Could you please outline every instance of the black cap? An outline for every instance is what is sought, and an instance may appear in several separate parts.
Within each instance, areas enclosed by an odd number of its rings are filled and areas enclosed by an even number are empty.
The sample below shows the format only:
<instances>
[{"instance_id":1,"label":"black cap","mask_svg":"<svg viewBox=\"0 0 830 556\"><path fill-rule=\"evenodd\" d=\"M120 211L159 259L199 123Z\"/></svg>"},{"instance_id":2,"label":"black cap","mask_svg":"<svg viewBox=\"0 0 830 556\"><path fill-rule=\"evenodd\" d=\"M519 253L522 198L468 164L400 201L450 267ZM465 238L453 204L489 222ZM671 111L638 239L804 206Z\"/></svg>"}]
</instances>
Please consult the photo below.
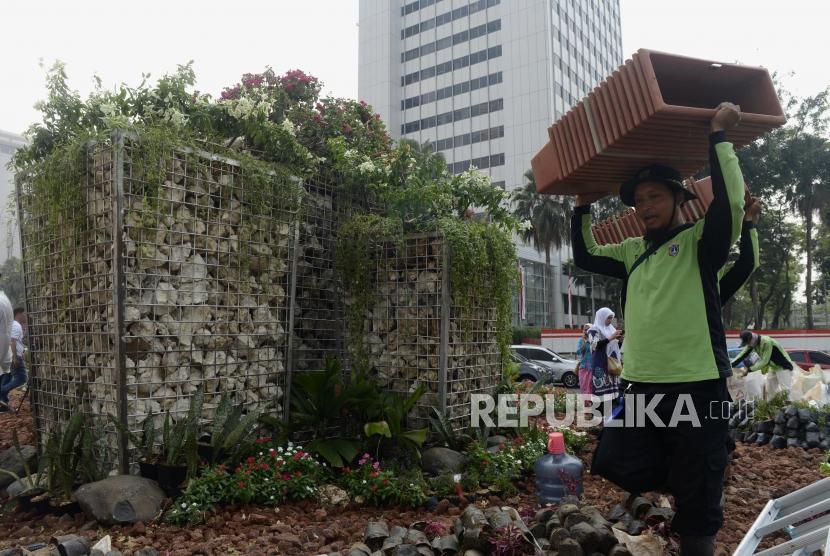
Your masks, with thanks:
<instances>
[{"instance_id":1,"label":"black cap","mask_svg":"<svg viewBox=\"0 0 830 556\"><path fill-rule=\"evenodd\" d=\"M741 332L740 336L741 342L741 346L745 346L751 343L753 338L753 333L749 330L745 330Z\"/></svg>"},{"instance_id":2,"label":"black cap","mask_svg":"<svg viewBox=\"0 0 830 556\"><path fill-rule=\"evenodd\" d=\"M697 195L688 190L684 185L680 173L676 170L670 167L658 164L653 164L640 169L632 178L622 184L620 191L620 198L625 205L632 207L634 206L634 193L638 185L645 182L657 182L662 183L674 190L683 192L685 197L685 201L696 199Z\"/></svg>"}]
</instances>

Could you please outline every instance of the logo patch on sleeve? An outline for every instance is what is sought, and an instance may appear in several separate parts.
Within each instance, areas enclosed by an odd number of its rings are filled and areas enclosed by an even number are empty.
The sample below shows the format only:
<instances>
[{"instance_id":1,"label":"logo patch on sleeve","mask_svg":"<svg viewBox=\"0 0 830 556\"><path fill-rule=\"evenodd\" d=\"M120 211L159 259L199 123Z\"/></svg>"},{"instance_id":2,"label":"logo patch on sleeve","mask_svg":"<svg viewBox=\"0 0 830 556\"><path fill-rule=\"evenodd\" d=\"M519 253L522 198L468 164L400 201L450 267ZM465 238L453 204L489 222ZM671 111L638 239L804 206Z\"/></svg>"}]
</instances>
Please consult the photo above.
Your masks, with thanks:
<instances>
[{"instance_id":1,"label":"logo patch on sleeve","mask_svg":"<svg viewBox=\"0 0 830 556\"><path fill-rule=\"evenodd\" d=\"M672 257L674 257L678 255L680 246L676 243L669 245L668 250L668 255Z\"/></svg>"}]
</instances>

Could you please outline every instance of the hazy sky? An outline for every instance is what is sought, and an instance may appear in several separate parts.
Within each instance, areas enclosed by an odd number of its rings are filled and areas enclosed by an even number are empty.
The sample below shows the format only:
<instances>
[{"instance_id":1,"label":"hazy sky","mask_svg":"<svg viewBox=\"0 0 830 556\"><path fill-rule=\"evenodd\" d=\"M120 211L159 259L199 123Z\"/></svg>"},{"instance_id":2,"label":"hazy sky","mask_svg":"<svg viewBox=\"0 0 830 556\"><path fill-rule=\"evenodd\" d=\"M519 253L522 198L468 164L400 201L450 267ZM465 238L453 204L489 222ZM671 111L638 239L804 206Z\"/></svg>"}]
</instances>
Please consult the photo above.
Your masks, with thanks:
<instances>
[{"instance_id":1,"label":"hazy sky","mask_svg":"<svg viewBox=\"0 0 830 556\"><path fill-rule=\"evenodd\" d=\"M237 0L221 2L210 0L143 0L136 2L90 1L4 0L0 24L3 50L0 59L0 129L21 132L39 116L31 106L45 95L39 58L48 66L57 58L66 62L71 85L85 95L92 87L92 74L97 73L108 86L124 81L135 86L144 71L156 77L193 58L200 91L218 94L222 87L236 82L243 72L256 72L269 65L279 72L298 67L322 79L327 93L354 98L357 94L358 0ZM759 0L621 0L623 51L627 55L642 47L729 62L762 65L784 74L795 71L795 76L784 80L785 85L801 94L813 94L830 85L830 31L830 3L826 0L790 0L786 2Z\"/></svg>"}]
</instances>

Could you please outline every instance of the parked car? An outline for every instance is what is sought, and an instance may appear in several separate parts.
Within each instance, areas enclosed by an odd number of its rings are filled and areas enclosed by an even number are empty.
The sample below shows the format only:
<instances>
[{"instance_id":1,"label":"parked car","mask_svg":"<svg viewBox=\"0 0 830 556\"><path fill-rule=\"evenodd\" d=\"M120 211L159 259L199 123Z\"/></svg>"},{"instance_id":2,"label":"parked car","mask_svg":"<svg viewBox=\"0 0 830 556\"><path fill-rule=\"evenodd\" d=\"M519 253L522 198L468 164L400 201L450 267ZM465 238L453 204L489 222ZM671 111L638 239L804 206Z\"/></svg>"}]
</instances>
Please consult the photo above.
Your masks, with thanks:
<instances>
[{"instance_id":1,"label":"parked car","mask_svg":"<svg viewBox=\"0 0 830 556\"><path fill-rule=\"evenodd\" d=\"M518 380L520 381L529 380L535 382L540 380L546 383L552 379L547 368L533 362L515 352L511 351L510 355L512 360L520 365Z\"/></svg>"},{"instance_id":2,"label":"parked car","mask_svg":"<svg viewBox=\"0 0 830 556\"><path fill-rule=\"evenodd\" d=\"M759 358L757 354L753 351L749 356L738 364L735 368L742 368L746 367L747 360L751 366ZM741 346L736 346L727 348L728 356L731 361L740 354L743 349Z\"/></svg>"},{"instance_id":3,"label":"parked car","mask_svg":"<svg viewBox=\"0 0 830 556\"><path fill-rule=\"evenodd\" d=\"M823 370L830 370L830 355L822 351L810 350L786 350L792 360L804 370L808 370L817 365Z\"/></svg>"},{"instance_id":4,"label":"parked car","mask_svg":"<svg viewBox=\"0 0 830 556\"><path fill-rule=\"evenodd\" d=\"M569 388L577 388L579 383L578 377L575 370L578 361L563 358L557 354L546 348L534 345L521 344L521 345L511 345L511 352L516 353L536 364L546 368L551 378L551 382L560 383Z\"/></svg>"}]
</instances>

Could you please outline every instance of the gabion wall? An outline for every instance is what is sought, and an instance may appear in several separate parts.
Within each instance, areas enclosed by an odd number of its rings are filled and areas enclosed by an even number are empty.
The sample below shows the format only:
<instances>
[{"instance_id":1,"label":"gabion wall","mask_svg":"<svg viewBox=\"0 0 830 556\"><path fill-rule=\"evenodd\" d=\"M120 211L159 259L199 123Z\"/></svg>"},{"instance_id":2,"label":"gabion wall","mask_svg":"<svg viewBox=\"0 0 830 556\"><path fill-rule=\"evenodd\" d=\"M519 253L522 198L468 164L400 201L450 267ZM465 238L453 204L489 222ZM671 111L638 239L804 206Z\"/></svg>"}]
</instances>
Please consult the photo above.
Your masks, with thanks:
<instances>
[{"instance_id":1,"label":"gabion wall","mask_svg":"<svg viewBox=\"0 0 830 556\"><path fill-rule=\"evenodd\" d=\"M497 337L495 306L463 307L452 299L448 260L452 255L441 235L414 235L406 238L402 245L391 241L384 244L377 253L375 272L377 299L369 309L365 323L363 340L370 366L376 369L381 386L390 391L407 396L422 385L427 389L410 418L412 426L426 426L433 406L447 416L455 429L470 427L471 397L473 393L494 394L501 378L501 357Z\"/></svg>"},{"instance_id":2,"label":"gabion wall","mask_svg":"<svg viewBox=\"0 0 830 556\"><path fill-rule=\"evenodd\" d=\"M32 195L32 175L19 179L18 193L32 360L31 385L36 427L42 439L55 423L65 423L78 408L97 418L106 458L126 469L130 459L126 442L105 419L109 413L137 431L146 415L155 413L159 426L166 410L177 420L186 414L193 395L202 387L206 392L202 418L211 419L222 393L231 393L236 403L253 406L270 401L272 412L282 416L288 346L290 271L297 216L296 203L281 195L254 195L238 162L205 153L195 153L169 148L163 157L142 148L141 144L115 131L108 143L91 146L87 156L79 158L82 172L72 171L61 186L82 192L63 196L69 201L61 207L44 208L43 200ZM159 160L169 161L161 169Z\"/></svg>"}]
</instances>

